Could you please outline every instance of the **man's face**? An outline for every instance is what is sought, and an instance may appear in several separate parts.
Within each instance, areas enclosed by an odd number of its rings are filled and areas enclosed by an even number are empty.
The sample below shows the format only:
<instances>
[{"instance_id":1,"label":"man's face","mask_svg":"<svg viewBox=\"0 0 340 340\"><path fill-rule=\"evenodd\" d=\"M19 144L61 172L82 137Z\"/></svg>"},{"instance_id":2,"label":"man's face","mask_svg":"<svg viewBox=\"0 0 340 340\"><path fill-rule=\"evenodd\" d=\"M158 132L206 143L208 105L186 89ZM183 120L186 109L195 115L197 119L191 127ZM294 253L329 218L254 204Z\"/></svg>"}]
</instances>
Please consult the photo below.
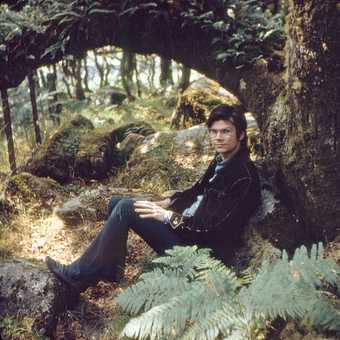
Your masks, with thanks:
<instances>
[{"instance_id":1,"label":"man's face","mask_svg":"<svg viewBox=\"0 0 340 340\"><path fill-rule=\"evenodd\" d=\"M234 155L238 151L240 147L241 141L244 137L244 132L241 133L239 137L237 136L236 129L235 125L231 122L226 120L219 120L215 121L209 129L209 134L212 145L216 151L221 155L223 159L227 159Z\"/></svg>"}]
</instances>

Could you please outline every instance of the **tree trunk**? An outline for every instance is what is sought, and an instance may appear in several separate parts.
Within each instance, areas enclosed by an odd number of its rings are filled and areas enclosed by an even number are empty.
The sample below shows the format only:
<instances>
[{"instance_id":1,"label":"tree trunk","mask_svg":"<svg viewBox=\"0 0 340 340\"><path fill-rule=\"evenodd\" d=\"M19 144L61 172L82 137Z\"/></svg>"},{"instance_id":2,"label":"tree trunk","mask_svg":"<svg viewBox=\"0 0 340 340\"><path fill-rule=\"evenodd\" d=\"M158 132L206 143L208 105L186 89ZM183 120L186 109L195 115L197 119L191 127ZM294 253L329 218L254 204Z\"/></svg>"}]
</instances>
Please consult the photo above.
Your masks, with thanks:
<instances>
[{"instance_id":1,"label":"tree trunk","mask_svg":"<svg viewBox=\"0 0 340 340\"><path fill-rule=\"evenodd\" d=\"M98 59L98 55L96 50L93 51L94 55L94 59L97 70L99 74L100 79L100 83L99 87L102 88L104 85L104 69L102 65L100 65L100 63Z\"/></svg>"},{"instance_id":2,"label":"tree trunk","mask_svg":"<svg viewBox=\"0 0 340 340\"><path fill-rule=\"evenodd\" d=\"M41 70L39 70L39 76L41 83L43 87L44 88L46 89L47 88L47 84L44 72Z\"/></svg>"},{"instance_id":3,"label":"tree trunk","mask_svg":"<svg viewBox=\"0 0 340 340\"><path fill-rule=\"evenodd\" d=\"M136 99L135 98L133 94L133 75L135 68L136 59L135 58L135 54L129 51L124 50L123 52L123 56L121 62L120 71L122 83L124 89L127 95L129 101Z\"/></svg>"},{"instance_id":4,"label":"tree trunk","mask_svg":"<svg viewBox=\"0 0 340 340\"><path fill-rule=\"evenodd\" d=\"M56 93L57 87L57 74L55 64L52 70L54 71L47 74L47 88L49 93L48 100L48 108L49 114L51 119L55 125L60 125L61 106L58 102L58 94Z\"/></svg>"},{"instance_id":5,"label":"tree trunk","mask_svg":"<svg viewBox=\"0 0 340 340\"><path fill-rule=\"evenodd\" d=\"M151 62L149 64L148 76L147 76L149 87L152 90L150 91L154 91L155 87L155 57L153 56L146 56L146 61L147 61Z\"/></svg>"},{"instance_id":6,"label":"tree trunk","mask_svg":"<svg viewBox=\"0 0 340 340\"><path fill-rule=\"evenodd\" d=\"M10 107L8 99L8 94L6 89L2 89L1 92L2 103L3 107L4 121L4 129L6 136L7 141L8 153L10 168L13 174L16 172L16 163L14 146L12 130L11 119Z\"/></svg>"},{"instance_id":7,"label":"tree trunk","mask_svg":"<svg viewBox=\"0 0 340 340\"><path fill-rule=\"evenodd\" d=\"M75 69L74 67L75 75L75 96L77 100L85 100L85 95L84 90L82 85L81 68L81 59L75 59Z\"/></svg>"},{"instance_id":8,"label":"tree trunk","mask_svg":"<svg viewBox=\"0 0 340 340\"><path fill-rule=\"evenodd\" d=\"M288 69L285 78L289 81L272 106L263 111L258 120L262 135L265 156L272 159L279 166L278 179L287 204L298 223L294 231L297 243L303 241L331 240L336 236L340 227L340 109L340 63L338 53L340 49L340 22L335 2L331 0L313 0L307 1L295 0L290 3L289 39L287 43ZM263 99L255 92L257 104ZM246 93L251 97L253 88Z\"/></svg>"},{"instance_id":9,"label":"tree trunk","mask_svg":"<svg viewBox=\"0 0 340 340\"><path fill-rule=\"evenodd\" d=\"M164 92L169 85L173 85L173 81L171 63L172 63L171 59L164 58L160 58L160 72L161 70L160 77L160 84Z\"/></svg>"},{"instance_id":10,"label":"tree trunk","mask_svg":"<svg viewBox=\"0 0 340 340\"><path fill-rule=\"evenodd\" d=\"M107 60L107 56L103 56L104 66L104 86L108 86L109 84L109 76L111 72L111 66L108 62Z\"/></svg>"},{"instance_id":11,"label":"tree trunk","mask_svg":"<svg viewBox=\"0 0 340 340\"><path fill-rule=\"evenodd\" d=\"M32 72L28 76L28 81L30 90L30 94L32 109L33 124L35 133L35 137L36 141L37 144L41 144L42 140L41 139L41 134L39 125L38 114L36 98L35 83L35 78Z\"/></svg>"},{"instance_id":12,"label":"tree trunk","mask_svg":"<svg viewBox=\"0 0 340 340\"><path fill-rule=\"evenodd\" d=\"M84 58L83 57L84 69L84 85L85 89L87 92L91 92L90 87L89 89L89 84L88 80L89 76L88 68L87 57L87 52Z\"/></svg>"},{"instance_id":13,"label":"tree trunk","mask_svg":"<svg viewBox=\"0 0 340 340\"><path fill-rule=\"evenodd\" d=\"M292 191L294 201L313 239L333 239L340 229L340 89L339 85L340 77L339 43L340 29L339 13L334 0L319 0L299 1L295 0L291 2L288 59L289 66L287 90L288 122L287 126L286 153L282 150L283 160L283 172Z\"/></svg>"},{"instance_id":14,"label":"tree trunk","mask_svg":"<svg viewBox=\"0 0 340 340\"><path fill-rule=\"evenodd\" d=\"M184 65L182 65L182 72L180 82L178 88L180 92L184 92L186 90L190 83L191 71L192 70L188 67Z\"/></svg>"}]
</instances>

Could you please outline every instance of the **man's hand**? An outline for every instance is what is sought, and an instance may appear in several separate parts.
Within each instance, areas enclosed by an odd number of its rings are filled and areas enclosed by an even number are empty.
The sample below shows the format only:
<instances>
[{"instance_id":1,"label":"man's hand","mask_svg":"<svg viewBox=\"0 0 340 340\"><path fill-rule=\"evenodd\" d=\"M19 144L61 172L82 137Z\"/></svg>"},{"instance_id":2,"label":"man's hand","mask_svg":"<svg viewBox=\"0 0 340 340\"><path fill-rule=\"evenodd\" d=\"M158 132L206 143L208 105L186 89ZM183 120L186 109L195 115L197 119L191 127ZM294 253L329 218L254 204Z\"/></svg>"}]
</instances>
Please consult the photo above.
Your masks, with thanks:
<instances>
[{"instance_id":1,"label":"man's hand","mask_svg":"<svg viewBox=\"0 0 340 340\"><path fill-rule=\"evenodd\" d=\"M154 203L160 207L166 209L170 206L171 200L170 198L166 198L166 199L159 201L152 202Z\"/></svg>"},{"instance_id":2,"label":"man's hand","mask_svg":"<svg viewBox=\"0 0 340 340\"><path fill-rule=\"evenodd\" d=\"M162 222L164 222L166 216L169 211L165 209L157 204L159 202L141 201L135 201L134 204L135 210L141 218L152 218Z\"/></svg>"}]
</instances>

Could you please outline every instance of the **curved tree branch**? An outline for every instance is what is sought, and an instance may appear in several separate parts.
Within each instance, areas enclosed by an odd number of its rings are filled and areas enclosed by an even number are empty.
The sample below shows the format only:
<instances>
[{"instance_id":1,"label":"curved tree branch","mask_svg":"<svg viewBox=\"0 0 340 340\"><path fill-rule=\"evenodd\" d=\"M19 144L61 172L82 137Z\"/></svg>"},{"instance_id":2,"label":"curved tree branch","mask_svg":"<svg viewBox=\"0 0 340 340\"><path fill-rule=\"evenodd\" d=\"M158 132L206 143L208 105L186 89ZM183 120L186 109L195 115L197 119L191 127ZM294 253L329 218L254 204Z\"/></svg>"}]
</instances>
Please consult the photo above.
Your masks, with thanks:
<instances>
[{"instance_id":1,"label":"curved tree branch","mask_svg":"<svg viewBox=\"0 0 340 340\"><path fill-rule=\"evenodd\" d=\"M100 2L73 2L60 13L60 10L49 19L41 23L39 29L23 28L21 33L14 36L0 45L0 88L16 87L32 69L57 62L68 54L81 55L87 50L109 45L114 45L136 53L147 54L155 53L166 58L178 61L216 80L232 92L241 96L246 105L251 103L240 89L240 79L245 80L251 88L251 75L258 66L248 58L257 59L264 58L268 69L276 72L282 68L282 63L273 57L271 41L265 39L261 42L258 38L240 43L248 53L241 52L246 56L236 57L229 52L234 46L238 31L236 18L224 17L225 12L212 5L210 1L203 1L200 6L189 5L192 2L169 2L160 0L152 2L144 1L112 1L104 0ZM279 40L279 47L282 47L282 36Z\"/></svg>"}]
</instances>

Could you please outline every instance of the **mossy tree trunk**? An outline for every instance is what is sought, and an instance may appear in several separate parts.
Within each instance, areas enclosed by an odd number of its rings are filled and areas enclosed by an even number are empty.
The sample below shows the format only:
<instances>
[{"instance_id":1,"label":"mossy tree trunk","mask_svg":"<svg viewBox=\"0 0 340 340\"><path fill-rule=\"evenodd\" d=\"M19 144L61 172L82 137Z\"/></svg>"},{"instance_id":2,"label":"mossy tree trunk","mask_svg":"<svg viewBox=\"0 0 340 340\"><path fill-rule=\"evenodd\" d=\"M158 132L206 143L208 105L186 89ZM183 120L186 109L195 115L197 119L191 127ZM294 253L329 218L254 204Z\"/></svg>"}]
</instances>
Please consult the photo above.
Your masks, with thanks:
<instances>
[{"instance_id":1,"label":"mossy tree trunk","mask_svg":"<svg viewBox=\"0 0 340 340\"><path fill-rule=\"evenodd\" d=\"M180 81L178 87L180 91L180 92L184 92L188 87L190 83L191 71L192 70L188 67L184 65L182 65L182 67L181 72L182 70Z\"/></svg>"},{"instance_id":2,"label":"mossy tree trunk","mask_svg":"<svg viewBox=\"0 0 340 340\"><path fill-rule=\"evenodd\" d=\"M29 85L31 102L32 108L32 113L33 123L35 134L35 139L37 144L41 144L41 135L39 123L36 96L36 84L35 77L33 73L28 74L28 81Z\"/></svg>"},{"instance_id":3,"label":"mossy tree trunk","mask_svg":"<svg viewBox=\"0 0 340 340\"><path fill-rule=\"evenodd\" d=\"M164 57L160 58L160 84L163 91L170 85L173 85L172 68L172 63L171 59L163 58Z\"/></svg>"},{"instance_id":4,"label":"mossy tree trunk","mask_svg":"<svg viewBox=\"0 0 340 340\"><path fill-rule=\"evenodd\" d=\"M78 100L85 100L85 93L83 87L82 77L81 58L74 58L76 59L72 60L72 66L73 74L75 81L75 98Z\"/></svg>"},{"instance_id":5,"label":"mossy tree trunk","mask_svg":"<svg viewBox=\"0 0 340 340\"><path fill-rule=\"evenodd\" d=\"M7 141L8 155L10 167L12 173L16 173L16 162L14 145L12 129L10 107L8 97L8 93L6 89L2 89L1 91L1 95L3 110L4 119L3 120L4 127L3 127L5 132Z\"/></svg>"},{"instance_id":6,"label":"mossy tree trunk","mask_svg":"<svg viewBox=\"0 0 340 340\"><path fill-rule=\"evenodd\" d=\"M280 79L269 74L267 66L262 64L255 75L256 81L250 77L243 84L242 95L256 112L262 135L262 141L266 157L272 159L278 169L277 178L287 204L298 223L294 235L286 235L286 237L296 238L297 242L333 239L339 231L340 223L340 91L339 83L340 77L340 62L338 52L340 48L340 27L339 12L333 0L292 0L290 4L290 13L288 39L286 46L287 69ZM263 95L263 93L271 93L275 101Z\"/></svg>"},{"instance_id":7,"label":"mossy tree trunk","mask_svg":"<svg viewBox=\"0 0 340 340\"><path fill-rule=\"evenodd\" d=\"M89 87L89 79L88 62L87 57L88 59L87 53L86 51L84 58L83 57L84 74L84 85L85 89L87 92L91 92L90 88Z\"/></svg>"},{"instance_id":8,"label":"mossy tree trunk","mask_svg":"<svg viewBox=\"0 0 340 340\"><path fill-rule=\"evenodd\" d=\"M288 52L288 72L285 103L287 108L285 145L276 151L274 146L273 151L282 153L282 171L298 213L301 218L312 239L325 238L333 239L340 228L340 85L340 62L339 58L340 44L340 24L339 11L336 7L335 1L329 0L295 0L291 1L289 31Z\"/></svg>"},{"instance_id":9,"label":"mossy tree trunk","mask_svg":"<svg viewBox=\"0 0 340 340\"><path fill-rule=\"evenodd\" d=\"M126 93L129 100L134 100L133 89L133 76L136 66L136 58L135 54L130 51L124 50L121 62L120 69L120 73L123 87Z\"/></svg>"}]
</instances>

